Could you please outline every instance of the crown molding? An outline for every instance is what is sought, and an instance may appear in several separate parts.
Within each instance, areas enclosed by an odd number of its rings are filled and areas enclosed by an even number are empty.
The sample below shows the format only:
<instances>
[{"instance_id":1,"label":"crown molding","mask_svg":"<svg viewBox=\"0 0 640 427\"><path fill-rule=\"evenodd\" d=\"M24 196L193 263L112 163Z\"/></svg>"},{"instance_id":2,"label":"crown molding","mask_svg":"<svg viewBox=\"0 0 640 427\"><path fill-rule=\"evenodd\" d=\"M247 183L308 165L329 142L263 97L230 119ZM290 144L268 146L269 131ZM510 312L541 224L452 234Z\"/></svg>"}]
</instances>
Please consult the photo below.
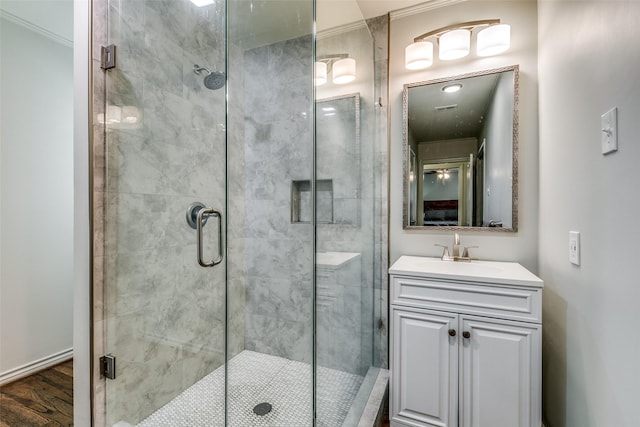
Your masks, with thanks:
<instances>
[{"instance_id":1,"label":"crown molding","mask_svg":"<svg viewBox=\"0 0 640 427\"><path fill-rule=\"evenodd\" d=\"M356 30L367 27L365 19L364 20L358 21L329 29L320 31L317 32L316 39L323 39L341 34L347 33Z\"/></svg>"},{"instance_id":2,"label":"crown molding","mask_svg":"<svg viewBox=\"0 0 640 427\"><path fill-rule=\"evenodd\" d=\"M73 41L59 35L48 30L23 19L11 13L4 10L0 9L0 17L41 35L50 39L65 46L73 48Z\"/></svg>"},{"instance_id":3,"label":"crown molding","mask_svg":"<svg viewBox=\"0 0 640 427\"><path fill-rule=\"evenodd\" d=\"M389 14L391 20L399 19L401 18L440 8L467 1L468 0L433 0L428 2L414 6L412 6L394 11L391 11Z\"/></svg>"}]
</instances>

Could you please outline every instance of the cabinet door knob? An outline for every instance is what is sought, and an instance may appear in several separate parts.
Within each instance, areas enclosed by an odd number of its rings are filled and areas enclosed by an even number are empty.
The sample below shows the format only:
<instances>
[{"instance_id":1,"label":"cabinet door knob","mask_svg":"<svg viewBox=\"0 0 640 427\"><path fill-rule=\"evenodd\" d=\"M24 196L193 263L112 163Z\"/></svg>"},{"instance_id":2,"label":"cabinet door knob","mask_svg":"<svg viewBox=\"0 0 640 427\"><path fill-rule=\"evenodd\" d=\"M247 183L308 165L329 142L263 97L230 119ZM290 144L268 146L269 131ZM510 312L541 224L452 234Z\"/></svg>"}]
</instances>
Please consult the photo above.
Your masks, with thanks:
<instances>
[{"instance_id":1,"label":"cabinet door knob","mask_svg":"<svg viewBox=\"0 0 640 427\"><path fill-rule=\"evenodd\" d=\"M456 336L456 332L455 329L449 329L448 332L449 336L454 337Z\"/></svg>"},{"instance_id":2,"label":"cabinet door knob","mask_svg":"<svg viewBox=\"0 0 640 427\"><path fill-rule=\"evenodd\" d=\"M465 339L469 339L470 337L470 332L466 331L464 331L463 334L462 334Z\"/></svg>"}]
</instances>

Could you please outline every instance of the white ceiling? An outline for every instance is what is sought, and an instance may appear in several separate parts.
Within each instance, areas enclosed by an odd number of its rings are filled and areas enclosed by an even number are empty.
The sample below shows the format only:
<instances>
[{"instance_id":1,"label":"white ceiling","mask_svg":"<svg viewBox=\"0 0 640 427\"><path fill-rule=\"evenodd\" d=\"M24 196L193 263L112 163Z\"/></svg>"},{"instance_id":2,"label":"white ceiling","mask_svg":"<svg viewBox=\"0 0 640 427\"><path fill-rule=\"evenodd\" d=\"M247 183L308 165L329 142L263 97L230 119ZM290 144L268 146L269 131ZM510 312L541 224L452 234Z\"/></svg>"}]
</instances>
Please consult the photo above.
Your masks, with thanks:
<instances>
[{"instance_id":1,"label":"white ceiling","mask_svg":"<svg viewBox=\"0 0 640 427\"><path fill-rule=\"evenodd\" d=\"M237 13L237 27L235 33L241 35L248 45L259 45L295 37L308 33L311 24L310 9L311 2L298 0L238 0L229 3L231 10ZM0 0L0 9L9 14L68 41L73 41L73 0ZM424 0L317 0L316 17L317 30L321 31L357 22L425 2Z\"/></svg>"},{"instance_id":2,"label":"white ceiling","mask_svg":"<svg viewBox=\"0 0 640 427\"><path fill-rule=\"evenodd\" d=\"M426 2L425 0L317 0L316 5L316 10L318 31L329 29L371 18L383 15L391 11L402 9Z\"/></svg>"},{"instance_id":3,"label":"white ceiling","mask_svg":"<svg viewBox=\"0 0 640 427\"><path fill-rule=\"evenodd\" d=\"M463 84L462 89L455 93L446 93L442 91L443 87L453 82L449 82L413 87L409 89L408 109L408 124L410 131L417 142L439 141L443 140L475 137L479 134L491 101L499 74L490 74L455 81ZM454 108L444 109L440 107L455 106Z\"/></svg>"},{"instance_id":4,"label":"white ceiling","mask_svg":"<svg viewBox=\"0 0 640 427\"><path fill-rule=\"evenodd\" d=\"M73 0L0 0L0 9L12 18L16 17L20 20L25 21L47 33L51 33L67 41L73 41Z\"/></svg>"},{"instance_id":5,"label":"white ceiling","mask_svg":"<svg viewBox=\"0 0 640 427\"><path fill-rule=\"evenodd\" d=\"M310 33L312 23L311 4L310 0L237 0L229 3L231 20L231 37L235 40L241 40L245 48L249 48L294 38ZM422 0L316 0L316 21L317 31L320 32L350 24L361 22L366 19L383 15L389 12L429 2Z\"/></svg>"}]
</instances>

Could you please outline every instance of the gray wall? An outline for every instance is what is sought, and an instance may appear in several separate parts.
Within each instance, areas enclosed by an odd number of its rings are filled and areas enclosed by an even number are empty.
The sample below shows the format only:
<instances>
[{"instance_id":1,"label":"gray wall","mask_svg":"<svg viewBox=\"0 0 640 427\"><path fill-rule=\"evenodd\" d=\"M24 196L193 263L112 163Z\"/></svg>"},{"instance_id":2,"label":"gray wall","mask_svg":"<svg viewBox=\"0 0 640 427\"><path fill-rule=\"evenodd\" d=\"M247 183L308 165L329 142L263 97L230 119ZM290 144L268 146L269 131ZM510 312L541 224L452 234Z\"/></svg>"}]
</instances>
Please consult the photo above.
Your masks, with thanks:
<instances>
[{"instance_id":1,"label":"gray wall","mask_svg":"<svg viewBox=\"0 0 640 427\"><path fill-rule=\"evenodd\" d=\"M292 181L310 180L312 176L313 132L313 93L312 80L309 76L313 68L311 35L245 51L244 58L245 153L243 164L238 166L245 168L244 193L245 205L246 277L245 349L311 363L313 344L313 229L310 223L292 223L290 207Z\"/></svg>"},{"instance_id":2,"label":"gray wall","mask_svg":"<svg viewBox=\"0 0 640 427\"><path fill-rule=\"evenodd\" d=\"M640 425L637 387L640 376L640 339L637 333L640 292L637 269L639 232L636 225L640 202L638 195L637 160L640 156L638 137L640 133L640 89L637 72L640 68L639 29L640 3L633 1L587 1L567 2L539 2L540 146L540 276L546 281L543 296L543 326L544 409L547 427L634 427ZM600 114L618 106L619 151L606 156L601 155ZM568 259L568 233L571 229L581 233L581 266L573 266Z\"/></svg>"},{"instance_id":3,"label":"gray wall","mask_svg":"<svg viewBox=\"0 0 640 427\"><path fill-rule=\"evenodd\" d=\"M71 47L2 17L0 21L0 67L2 100L1 104L0 189L1 200L0 228L0 383L27 374L47 363L55 363L60 357L72 357L73 191L73 51Z\"/></svg>"},{"instance_id":4,"label":"gray wall","mask_svg":"<svg viewBox=\"0 0 640 427\"><path fill-rule=\"evenodd\" d=\"M476 154L478 147L478 143L476 138L466 138L462 139L458 139L439 141L422 142L418 144L418 150L417 154L419 159L418 164L429 161L430 162L440 161L444 159L461 158L468 158L470 154Z\"/></svg>"},{"instance_id":5,"label":"gray wall","mask_svg":"<svg viewBox=\"0 0 640 427\"><path fill-rule=\"evenodd\" d=\"M486 115L486 119L483 130L481 131L480 144L486 139L485 152L486 159L484 171L485 177L483 201L483 219L484 225L493 220L502 222L504 228L512 228L512 215L505 216L505 212L512 213L512 194L513 176L512 169L505 168L504 165L512 163L513 155L512 145L513 137L513 127L503 125L507 123L512 123L514 118L513 110L514 72L501 74L497 83L492 100Z\"/></svg>"},{"instance_id":6,"label":"gray wall","mask_svg":"<svg viewBox=\"0 0 640 427\"><path fill-rule=\"evenodd\" d=\"M519 64L520 68L519 109L520 140L519 163L519 227L517 233L493 233L463 232L461 236L462 245L479 245L472 255L476 258L490 260L517 261L535 272L537 268L538 214L538 197L537 182L538 170L537 37L537 10L535 1L484 1L480 2L465 2L435 9L409 16L395 18L392 13L391 28L390 104L392 108L390 138L390 261L394 262L401 255L415 255L440 256L433 243L452 245L452 234L440 231L426 232L403 231L402 226L403 171L402 132L402 91L403 84ZM425 71L409 71L404 68L404 48L419 34L456 22L461 22L499 17L503 22L511 23L511 49L495 57L479 58L473 55L457 61L438 62Z\"/></svg>"}]
</instances>

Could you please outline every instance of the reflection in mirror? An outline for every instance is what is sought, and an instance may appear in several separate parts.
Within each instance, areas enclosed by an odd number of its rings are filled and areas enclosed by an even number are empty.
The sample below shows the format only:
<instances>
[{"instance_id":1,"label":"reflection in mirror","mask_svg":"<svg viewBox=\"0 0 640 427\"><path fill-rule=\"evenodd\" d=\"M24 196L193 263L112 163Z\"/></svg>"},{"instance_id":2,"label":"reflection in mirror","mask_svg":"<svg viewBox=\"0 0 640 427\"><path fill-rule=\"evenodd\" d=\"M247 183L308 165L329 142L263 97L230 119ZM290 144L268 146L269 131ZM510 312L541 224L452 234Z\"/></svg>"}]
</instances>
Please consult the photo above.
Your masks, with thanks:
<instances>
[{"instance_id":1,"label":"reflection in mirror","mask_svg":"<svg viewBox=\"0 0 640 427\"><path fill-rule=\"evenodd\" d=\"M318 222L349 225L360 225L360 94L349 94L316 101L316 136L317 144L316 161L318 186L317 190L316 209ZM328 183L325 190L319 185L323 182Z\"/></svg>"},{"instance_id":2,"label":"reflection in mirror","mask_svg":"<svg viewBox=\"0 0 640 427\"><path fill-rule=\"evenodd\" d=\"M517 231L517 133L518 65L470 74L405 85L403 94L404 120L405 178L403 227L408 228L443 227L447 229L472 228L480 230Z\"/></svg>"}]
</instances>

